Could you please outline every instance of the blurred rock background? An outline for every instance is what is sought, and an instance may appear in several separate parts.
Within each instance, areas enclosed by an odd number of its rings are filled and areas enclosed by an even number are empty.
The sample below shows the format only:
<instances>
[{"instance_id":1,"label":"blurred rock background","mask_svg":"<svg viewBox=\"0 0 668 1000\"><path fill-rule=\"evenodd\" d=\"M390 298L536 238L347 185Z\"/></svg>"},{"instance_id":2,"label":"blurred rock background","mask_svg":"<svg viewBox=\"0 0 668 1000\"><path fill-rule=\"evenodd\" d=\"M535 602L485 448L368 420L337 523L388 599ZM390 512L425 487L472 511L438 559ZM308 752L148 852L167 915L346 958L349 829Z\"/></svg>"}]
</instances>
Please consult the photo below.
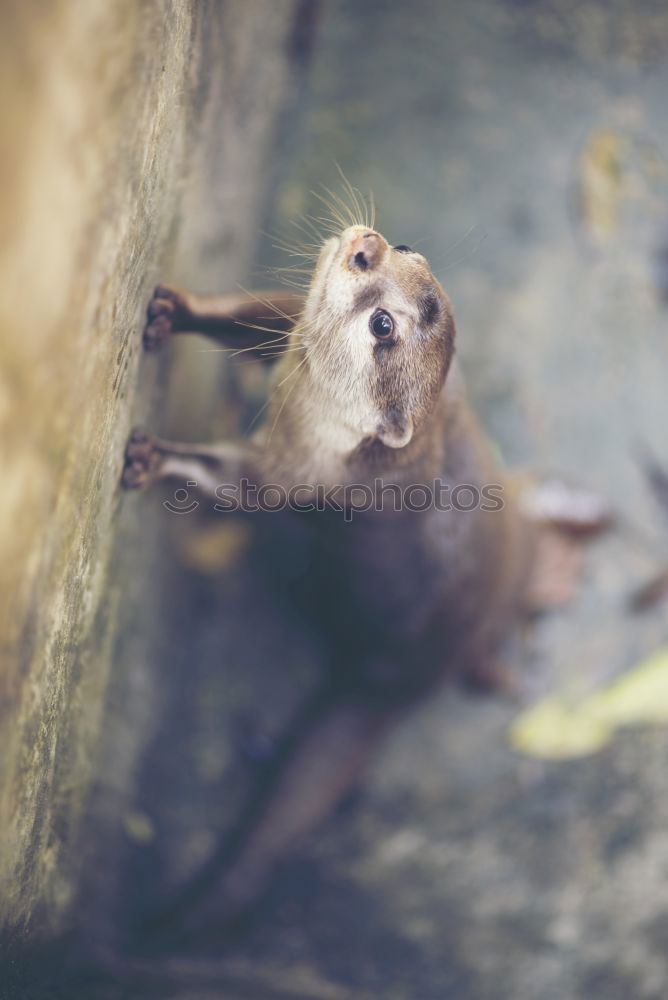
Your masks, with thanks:
<instances>
[{"instance_id":1,"label":"blurred rock background","mask_svg":"<svg viewBox=\"0 0 668 1000\"><path fill-rule=\"evenodd\" d=\"M668 555L668 532L643 478L639 457L648 448L667 461L668 160L665 97L668 86L668 15L664 3L576 0L325 3L197 3L8 5L3 38L3 215L0 298L2 415L9 473L2 495L3 610L2 903L7 934L7 996L30 995L20 979L41 940L59 941L49 997L398 998L409 1000L664 998L668 985L668 730L658 725L619 733L598 755L558 762L512 751L507 730L519 707L443 691L395 733L362 791L285 869L248 937L224 955L197 962L174 957L142 967L119 960L132 921L168 896L228 830L280 731L317 675L319 647L265 587L253 553L252 525L169 515L157 494L119 499L116 489L125 435L134 422L189 440L237 434L262 404L263 378L251 364L227 364L195 339L172 345L161 357L138 358L143 308L158 276L205 292L268 282L268 269L287 262L262 232L287 231L300 212L321 214L313 189L339 186L336 162L362 191L373 189L381 231L426 253L453 300L467 385L488 431L509 464L568 476L612 498L619 528L590 552L584 589L574 605L537 623L523 643L529 694L577 697L612 681L668 639L666 605L633 617L626 598Z\"/></svg>"}]
</instances>

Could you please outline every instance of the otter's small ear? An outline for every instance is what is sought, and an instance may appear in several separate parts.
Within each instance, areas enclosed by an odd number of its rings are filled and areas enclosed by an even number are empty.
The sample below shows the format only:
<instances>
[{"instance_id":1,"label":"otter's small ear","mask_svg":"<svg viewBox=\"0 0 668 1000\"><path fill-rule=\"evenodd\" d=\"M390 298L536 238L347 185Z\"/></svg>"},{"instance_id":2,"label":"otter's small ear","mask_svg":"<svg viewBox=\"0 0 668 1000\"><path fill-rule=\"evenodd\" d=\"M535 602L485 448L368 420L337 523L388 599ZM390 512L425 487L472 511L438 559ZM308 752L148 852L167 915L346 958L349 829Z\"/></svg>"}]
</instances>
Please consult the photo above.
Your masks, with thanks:
<instances>
[{"instance_id":1,"label":"otter's small ear","mask_svg":"<svg viewBox=\"0 0 668 1000\"><path fill-rule=\"evenodd\" d=\"M377 431L378 438L385 446L396 449L405 447L413 437L413 421L409 414L403 413L398 407L394 406L388 409Z\"/></svg>"}]
</instances>

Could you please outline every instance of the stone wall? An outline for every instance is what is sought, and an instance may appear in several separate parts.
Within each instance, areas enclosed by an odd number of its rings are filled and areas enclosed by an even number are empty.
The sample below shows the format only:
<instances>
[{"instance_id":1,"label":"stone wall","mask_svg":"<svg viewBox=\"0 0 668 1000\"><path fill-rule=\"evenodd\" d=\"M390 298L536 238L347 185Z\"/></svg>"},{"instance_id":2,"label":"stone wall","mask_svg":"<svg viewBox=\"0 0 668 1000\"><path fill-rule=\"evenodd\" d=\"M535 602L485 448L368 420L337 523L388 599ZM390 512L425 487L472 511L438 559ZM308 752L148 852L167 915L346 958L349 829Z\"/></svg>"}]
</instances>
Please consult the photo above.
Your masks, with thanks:
<instances>
[{"instance_id":1,"label":"stone wall","mask_svg":"<svg viewBox=\"0 0 668 1000\"><path fill-rule=\"evenodd\" d=\"M131 708L108 703L109 676L129 678L155 652L151 576L160 560L160 528L138 522L137 507L124 505L117 486L128 429L151 410L158 423L170 355L140 366L142 317L151 287L159 277L224 290L246 276L269 184L268 145L289 88L295 21L302 7L293 0L51 0L12 0L4 6L0 53L0 228L0 410L4 480L0 496L1 753L0 757L1 923L12 939L61 930L81 879L80 828L100 750L100 734L110 713L124 720L126 732L112 726L116 759L107 766L118 794L131 779L142 740ZM208 381L197 392L199 421L204 420L215 386L215 366L207 362ZM124 689L132 701L142 683L140 670Z\"/></svg>"}]
</instances>

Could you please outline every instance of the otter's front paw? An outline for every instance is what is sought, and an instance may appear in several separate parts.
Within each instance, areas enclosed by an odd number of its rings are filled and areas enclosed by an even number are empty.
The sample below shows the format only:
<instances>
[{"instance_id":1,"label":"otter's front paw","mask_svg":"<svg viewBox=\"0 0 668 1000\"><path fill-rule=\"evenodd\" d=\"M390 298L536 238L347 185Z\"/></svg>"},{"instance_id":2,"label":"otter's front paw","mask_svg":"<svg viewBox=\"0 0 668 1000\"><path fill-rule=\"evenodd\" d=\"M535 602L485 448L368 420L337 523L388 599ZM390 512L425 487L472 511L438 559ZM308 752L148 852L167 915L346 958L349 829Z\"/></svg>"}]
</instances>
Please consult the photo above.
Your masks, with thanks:
<instances>
[{"instance_id":1,"label":"otter's front paw","mask_svg":"<svg viewBox=\"0 0 668 1000\"><path fill-rule=\"evenodd\" d=\"M128 440L125 452L125 463L121 478L121 485L126 489L141 489L149 486L158 479L163 457L156 437L141 429L135 427Z\"/></svg>"},{"instance_id":2,"label":"otter's front paw","mask_svg":"<svg viewBox=\"0 0 668 1000\"><path fill-rule=\"evenodd\" d=\"M186 296L182 293L166 286L159 285L155 289L147 308L147 321L144 329L143 340L145 349L150 351L158 349L169 337L173 333L185 331L187 328L190 311Z\"/></svg>"}]
</instances>

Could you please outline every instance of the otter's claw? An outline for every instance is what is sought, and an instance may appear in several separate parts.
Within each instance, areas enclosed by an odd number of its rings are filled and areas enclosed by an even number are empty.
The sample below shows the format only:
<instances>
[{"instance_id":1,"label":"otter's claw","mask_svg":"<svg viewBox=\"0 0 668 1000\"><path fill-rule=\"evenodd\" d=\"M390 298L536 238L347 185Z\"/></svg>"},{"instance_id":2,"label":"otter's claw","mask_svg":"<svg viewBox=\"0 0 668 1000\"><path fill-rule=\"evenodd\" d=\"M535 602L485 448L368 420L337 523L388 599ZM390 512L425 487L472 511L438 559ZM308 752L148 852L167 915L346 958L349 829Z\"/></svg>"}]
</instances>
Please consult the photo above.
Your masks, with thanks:
<instances>
[{"instance_id":1,"label":"otter's claw","mask_svg":"<svg viewBox=\"0 0 668 1000\"><path fill-rule=\"evenodd\" d=\"M162 455L158 445L157 438L140 428L134 428L128 440L125 452L125 463L121 479L121 485L126 489L142 489L152 484L158 477L162 461Z\"/></svg>"},{"instance_id":2,"label":"otter's claw","mask_svg":"<svg viewBox=\"0 0 668 1000\"><path fill-rule=\"evenodd\" d=\"M156 350L167 340L172 333L183 331L187 328L187 319L189 315L189 309L184 295L174 289L159 285L155 289L147 308L147 322L144 329L143 338L144 347L148 351Z\"/></svg>"}]
</instances>

